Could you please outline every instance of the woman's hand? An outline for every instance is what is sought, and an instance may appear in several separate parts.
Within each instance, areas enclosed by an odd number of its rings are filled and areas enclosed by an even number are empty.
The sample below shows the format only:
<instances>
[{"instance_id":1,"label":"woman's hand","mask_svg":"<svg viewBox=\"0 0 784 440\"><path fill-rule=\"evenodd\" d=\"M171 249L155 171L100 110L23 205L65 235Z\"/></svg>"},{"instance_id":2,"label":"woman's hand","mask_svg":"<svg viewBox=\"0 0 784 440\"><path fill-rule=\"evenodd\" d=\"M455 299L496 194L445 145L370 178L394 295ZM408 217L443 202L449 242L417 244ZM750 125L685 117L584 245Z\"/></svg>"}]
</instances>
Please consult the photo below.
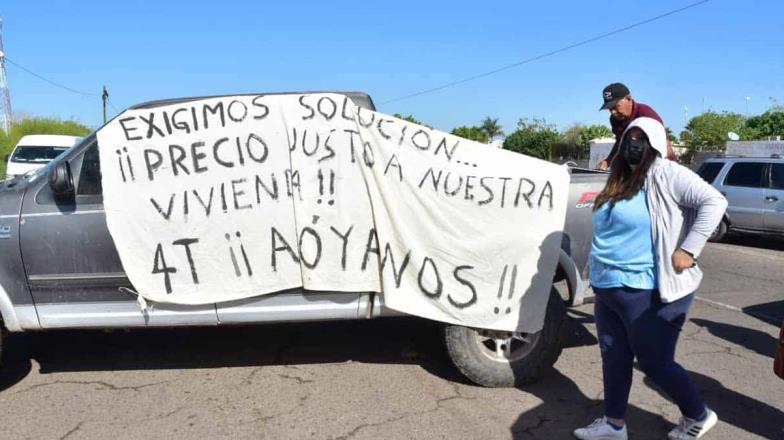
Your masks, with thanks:
<instances>
[{"instance_id":1,"label":"woman's hand","mask_svg":"<svg viewBox=\"0 0 784 440\"><path fill-rule=\"evenodd\" d=\"M673 253L672 258L672 263L676 273L680 274L684 270L692 267L696 264L694 259L692 255L682 249L678 249Z\"/></svg>"}]
</instances>

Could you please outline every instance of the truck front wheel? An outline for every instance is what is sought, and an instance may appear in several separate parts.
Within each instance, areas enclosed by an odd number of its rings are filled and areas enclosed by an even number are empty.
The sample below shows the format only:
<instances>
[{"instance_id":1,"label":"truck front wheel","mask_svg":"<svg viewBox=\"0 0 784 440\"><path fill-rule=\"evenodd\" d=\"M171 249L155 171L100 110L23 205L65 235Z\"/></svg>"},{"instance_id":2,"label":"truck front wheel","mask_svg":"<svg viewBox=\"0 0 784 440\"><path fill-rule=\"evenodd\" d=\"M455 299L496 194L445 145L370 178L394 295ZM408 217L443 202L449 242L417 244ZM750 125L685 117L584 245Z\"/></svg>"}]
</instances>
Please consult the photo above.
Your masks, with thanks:
<instances>
[{"instance_id":1,"label":"truck front wheel","mask_svg":"<svg viewBox=\"0 0 784 440\"><path fill-rule=\"evenodd\" d=\"M529 334L477 329L448 324L444 329L444 336L448 354L459 371L474 383L487 387L508 387L530 383L539 379L541 375L555 363L561 353L568 331L566 307L557 290L552 288L548 302L544 326L540 332Z\"/></svg>"}]
</instances>

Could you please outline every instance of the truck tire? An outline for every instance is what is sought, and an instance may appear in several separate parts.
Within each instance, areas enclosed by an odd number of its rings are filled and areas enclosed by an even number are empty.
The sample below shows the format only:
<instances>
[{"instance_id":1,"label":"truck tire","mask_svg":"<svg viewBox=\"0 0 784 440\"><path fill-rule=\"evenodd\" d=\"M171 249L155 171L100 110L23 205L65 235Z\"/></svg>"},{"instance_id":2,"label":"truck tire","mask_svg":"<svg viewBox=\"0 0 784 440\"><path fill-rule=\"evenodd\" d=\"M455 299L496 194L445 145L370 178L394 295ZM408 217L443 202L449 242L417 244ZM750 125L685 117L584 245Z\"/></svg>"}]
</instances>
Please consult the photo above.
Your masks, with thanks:
<instances>
[{"instance_id":1,"label":"truck tire","mask_svg":"<svg viewBox=\"0 0 784 440\"><path fill-rule=\"evenodd\" d=\"M487 387L508 387L523 385L537 381L544 372L551 368L558 358L561 352L568 333L568 322L565 303L554 286L550 292L543 330L534 334L524 334L476 329L454 325L446 325L444 329L444 337L448 353L453 363L462 374L476 384Z\"/></svg>"},{"instance_id":2,"label":"truck tire","mask_svg":"<svg viewBox=\"0 0 784 440\"><path fill-rule=\"evenodd\" d=\"M716 228L708 240L710 242L720 242L726 234L728 230L728 225L726 219L722 219L720 223Z\"/></svg>"}]
</instances>

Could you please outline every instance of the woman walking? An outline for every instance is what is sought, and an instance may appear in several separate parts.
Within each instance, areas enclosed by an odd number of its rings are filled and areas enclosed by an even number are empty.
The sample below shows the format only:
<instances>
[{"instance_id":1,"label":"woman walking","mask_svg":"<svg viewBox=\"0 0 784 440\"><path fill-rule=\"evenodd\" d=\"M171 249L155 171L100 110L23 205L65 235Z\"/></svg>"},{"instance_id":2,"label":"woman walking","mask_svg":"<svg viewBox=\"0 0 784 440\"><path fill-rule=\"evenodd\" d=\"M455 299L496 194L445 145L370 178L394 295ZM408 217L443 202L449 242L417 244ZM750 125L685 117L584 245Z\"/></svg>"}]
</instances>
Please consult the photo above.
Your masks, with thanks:
<instances>
[{"instance_id":1,"label":"woman walking","mask_svg":"<svg viewBox=\"0 0 784 440\"><path fill-rule=\"evenodd\" d=\"M583 440L628 439L624 418L632 381L633 361L636 356L641 370L675 401L683 415L679 425L667 434L671 440L699 439L718 422L717 415L706 406L688 374L674 359L678 336L703 275L696 262L708 238L722 219L727 203L720 193L690 170L674 162L661 159L667 155L667 140L664 126L654 119L643 117L633 121L622 135L620 151L611 165L607 184L594 203L594 236L591 253L590 281L596 295L595 315L603 366L605 414L590 425L573 431L576 437Z\"/></svg>"}]
</instances>

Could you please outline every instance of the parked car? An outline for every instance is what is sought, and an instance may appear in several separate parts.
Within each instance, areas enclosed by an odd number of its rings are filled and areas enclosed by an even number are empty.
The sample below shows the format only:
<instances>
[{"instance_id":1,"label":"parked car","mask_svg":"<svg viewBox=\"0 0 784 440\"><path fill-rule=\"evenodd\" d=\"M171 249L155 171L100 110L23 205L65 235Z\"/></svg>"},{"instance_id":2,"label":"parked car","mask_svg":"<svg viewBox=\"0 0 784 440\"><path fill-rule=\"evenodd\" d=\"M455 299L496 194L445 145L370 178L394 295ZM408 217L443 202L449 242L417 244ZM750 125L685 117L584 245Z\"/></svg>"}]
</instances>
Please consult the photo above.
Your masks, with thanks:
<instances>
[{"instance_id":1,"label":"parked car","mask_svg":"<svg viewBox=\"0 0 784 440\"><path fill-rule=\"evenodd\" d=\"M777 155L765 158L759 157L719 157L708 159L699 168L698 173L702 178L715 187L726 197L729 203L724 219L711 237L710 241L720 241L727 232L733 231L757 234L784 234L784 159Z\"/></svg>"},{"instance_id":2,"label":"parked car","mask_svg":"<svg viewBox=\"0 0 784 440\"><path fill-rule=\"evenodd\" d=\"M65 135L26 135L21 138L11 153L4 158L7 163L6 177L11 178L18 176L42 167L54 159L82 139L81 137Z\"/></svg>"},{"instance_id":3,"label":"parked car","mask_svg":"<svg viewBox=\"0 0 784 440\"><path fill-rule=\"evenodd\" d=\"M141 312L135 298L120 287L132 288L122 266L107 227L102 201L101 174L96 134L92 134L41 170L0 183L0 310L4 327L11 332L71 328L112 328L217 325L371 318L401 315L384 306L383 294L369 293L290 291L242 300L197 306L157 304L146 315ZM567 330L566 305L582 303L586 284L588 255L592 233L591 210L593 199L605 183L606 173L575 172L572 177L564 238L554 282L563 282L568 292L560 295L557 289L552 288L543 330L533 335L443 325L444 339L448 352L455 364L469 379L486 386L508 386L533 381L558 359ZM365 93L344 93L357 105L374 111L373 101ZM133 108L146 109L204 98L190 98L146 103Z\"/></svg>"}]
</instances>

